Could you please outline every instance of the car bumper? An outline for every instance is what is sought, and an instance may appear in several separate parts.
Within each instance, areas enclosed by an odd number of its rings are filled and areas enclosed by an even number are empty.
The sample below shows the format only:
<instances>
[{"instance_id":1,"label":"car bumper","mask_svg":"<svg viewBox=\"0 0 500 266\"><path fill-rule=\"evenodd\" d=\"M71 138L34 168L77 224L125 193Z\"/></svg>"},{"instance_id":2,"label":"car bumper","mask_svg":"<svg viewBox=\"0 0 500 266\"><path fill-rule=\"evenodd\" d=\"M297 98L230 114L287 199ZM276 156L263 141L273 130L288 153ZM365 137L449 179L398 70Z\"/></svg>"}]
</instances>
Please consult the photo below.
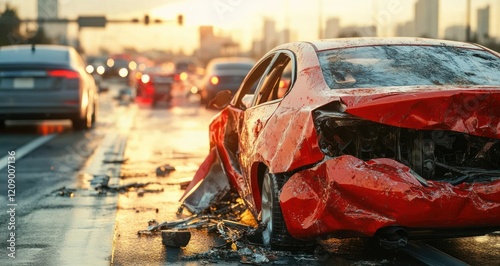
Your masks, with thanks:
<instances>
[{"instance_id":1,"label":"car bumper","mask_svg":"<svg viewBox=\"0 0 500 266\"><path fill-rule=\"evenodd\" d=\"M64 107L20 107L10 108L0 107L0 120L21 120L44 119L71 119L80 117L80 108L77 106L68 106Z\"/></svg>"},{"instance_id":2,"label":"car bumper","mask_svg":"<svg viewBox=\"0 0 500 266\"><path fill-rule=\"evenodd\" d=\"M425 238L425 231L431 236L435 231L458 230L469 230L500 228L500 179L487 183L465 183L455 186L445 182L427 181L426 185L420 183L408 167L391 159L377 159L366 162L351 156L345 155L326 160L316 167L295 173L285 184L280 195L280 203L287 227L291 235L300 239L308 239L321 236L342 237L373 237L379 229L395 226L405 228L411 231L420 232L419 236Z\"/></svg>"}]
</instances>

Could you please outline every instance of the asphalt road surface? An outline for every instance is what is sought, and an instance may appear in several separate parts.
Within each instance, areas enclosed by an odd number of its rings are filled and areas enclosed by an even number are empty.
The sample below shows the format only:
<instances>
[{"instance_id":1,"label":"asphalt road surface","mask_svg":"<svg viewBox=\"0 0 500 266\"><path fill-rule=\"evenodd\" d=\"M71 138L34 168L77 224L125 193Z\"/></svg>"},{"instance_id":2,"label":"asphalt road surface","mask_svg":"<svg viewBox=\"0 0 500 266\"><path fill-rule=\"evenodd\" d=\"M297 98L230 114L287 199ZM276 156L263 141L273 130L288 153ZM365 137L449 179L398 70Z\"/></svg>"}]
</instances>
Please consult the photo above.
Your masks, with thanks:
<instances>
[{"instance_id":1,"label":"asphalt road surface","mask_svg":"<svg viewBox=\"0 0 500 266\"><path fill-rule=\"evenodd\" d=\"M208 152L208 123L215 112L199 106L196 98L187 99L183 93L178 93L171 104L161 104L153 108L146 102L128 104L111 98L109 93L102 95L99 122L95 128L86 132L75 132L68 121L39 121L9 122L6 128L0 131L0 211L0 265L238 265L245 263L295 265L427 265L403 251L386 251L373 242L359 239L321 241L322 247L309 254L297 253L269 252L256 245L241 245L233 252L230 247L215 249L225 243L219 234L202 229L191 229L192 236L188 246L181 248L164 247L160 235L139 235L139 231L147 229L149 221L164 222L186 217L186 211L180 216L176 214L183 191L180 185L192 176ZM493 234L481 237L426 241L425 243L471 265L500 265L500 235ZM156 171L159 166L176 168L164 176L157 176ZM107 189L102 188L104 175L110 177ZM9 184L9 174L14 175L15 185ZM108 189L130 186L127 190Z\"/></svg>"}]
</instances>

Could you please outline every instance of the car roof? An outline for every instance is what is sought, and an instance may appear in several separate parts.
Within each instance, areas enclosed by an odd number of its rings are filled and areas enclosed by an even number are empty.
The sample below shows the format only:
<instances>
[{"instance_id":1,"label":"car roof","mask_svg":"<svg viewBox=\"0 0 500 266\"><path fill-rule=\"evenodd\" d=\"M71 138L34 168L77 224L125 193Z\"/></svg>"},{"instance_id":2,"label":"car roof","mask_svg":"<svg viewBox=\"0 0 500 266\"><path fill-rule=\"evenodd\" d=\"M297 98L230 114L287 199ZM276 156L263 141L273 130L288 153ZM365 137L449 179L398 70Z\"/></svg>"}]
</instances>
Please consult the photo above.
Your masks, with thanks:
<instances>
[{"instance_id":1,"label":"car roof","mask_svg":"<svg viewBox=\"0 0 500 266\"><path fill-rule=\"evenodd\" d=\"M481 47L474 44L467 43L461 42L444 40L434 39L419 38L405 37L362 37L358 38L343 38L325 39L308 42L314 46L316 50L320 51L333 49L366 46L393 45L419 45L442 46L447 46L464 48L475 49L482 49Z\"/></svg>"},{"instance_id":2,"label":"car roof","mask_svg":"<svg viewBox=\"0 0 500 266\"><path fill-rule=\"evenodd\" d=\"M255 62L253 59L244 57L218 57L220 58L215 58L210 61L209 64L215 64L234 63L242 63L255 64Z\"/></svg>"},{"instance_id":3,"label":"car roof","mask_svg":"<svg viewBox=\"0 0 500 266\"><path fill-rule=\"evenodd\" d=\"M253 59L244 57L222 57L216 58L211 60L207 66L206 70L206 74L211 75L215 74L222 75L242 75L240 74L246 75L251 68L255 65L255 61ZM247 65L249 69L238 67L236 65L244 66ZM235 67L228 66L230 68L222 67L224 65L235 65Z\"/></svg>"},{"instance_id":4,"label":"car roof","mask_svg":"<svg viewBox=\"0 0 500 266\"><path fill-rule=\"evenodd\" d=\"M13 45L9 46L5 46L0 48L0 63L40 63L63 64L69 64L70 60L70 50L74 48L68 46L56 45Z\"/></svg>"}]
</instances>

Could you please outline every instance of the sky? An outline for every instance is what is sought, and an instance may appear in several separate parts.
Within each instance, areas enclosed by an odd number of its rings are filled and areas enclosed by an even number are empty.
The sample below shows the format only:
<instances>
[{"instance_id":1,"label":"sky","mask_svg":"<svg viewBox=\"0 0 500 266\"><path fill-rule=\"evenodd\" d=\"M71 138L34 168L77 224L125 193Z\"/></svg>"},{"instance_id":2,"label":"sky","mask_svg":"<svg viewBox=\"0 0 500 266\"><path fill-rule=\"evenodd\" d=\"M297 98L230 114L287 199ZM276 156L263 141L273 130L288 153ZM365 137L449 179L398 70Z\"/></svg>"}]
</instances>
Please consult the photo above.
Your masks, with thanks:
<instances>
[{"instance_id":1,"label":"sky","mask_svg":"<svg viewBox=\"0 0 500 266\"><path fill-rule=\"evenodd\" d=\"M101 46L113 51L119 51L125 47L134 47L140 50L153 49L170 49L176 51L182 49L189 54L198 44L198 26L203 25L214 25L217 34L230 36L241 43L242 49L249 49L253 39L261 38L262 32L262 22L264 17L275 19L278 30L288 26L292 31L292 41L317 39L319 20L325 21L331 17L338 17L342 26L356 25L360 26L377 25L379 36L393 36L396 25L413 19L415 0L316 0L310 1L292 0L115 0L59 0L59 16L69 19L84 15L104 15L109 19L121 19L142 18L146 13L153 19L161 19L166 22L160 25L126 24L110 24L105 28L84 28L79 33L85 50L95 54ZM466 0L440 0L439 11L440 22L439 27L440 37L444 37L444 29L453 24L465 25L465 14ZM472 8L471 27L474 32L476 25L476 10L489 4L491 9L490 18L490 34L500 38L500 0L471 0ZM23 18L35 18L37 13L36 8L37 0L0 0L0 9L8 3L17 8L19 15ZM184 25L180 26L175 23L178 14L184 15ZM76 26L70 26L70 35L75 36L78 32Z\"/></svg>"}]
</instances>

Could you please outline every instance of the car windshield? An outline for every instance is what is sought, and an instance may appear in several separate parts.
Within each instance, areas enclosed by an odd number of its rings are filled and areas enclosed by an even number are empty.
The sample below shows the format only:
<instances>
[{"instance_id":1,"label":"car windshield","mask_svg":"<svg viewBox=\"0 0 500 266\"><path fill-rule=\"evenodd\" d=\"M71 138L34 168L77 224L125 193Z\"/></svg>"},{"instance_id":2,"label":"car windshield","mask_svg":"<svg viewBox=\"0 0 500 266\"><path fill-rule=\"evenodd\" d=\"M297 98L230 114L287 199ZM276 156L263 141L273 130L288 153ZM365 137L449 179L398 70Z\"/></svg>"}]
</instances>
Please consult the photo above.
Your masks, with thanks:
<instances>
[{"instance_id":1,"label":"car windshield","mask_svg":"<svg viewBox=\"0 0 500 266\"><path fill-rule=\"evenodd\" d=\"M333 89L348 88L363 88L397 86L432 85L491 85L496 86L500 85L500 59L491 53L481 50L442 46L421 46L387 45L385 46L371 46L330 50L319 52L318 56L326 83Z\"/></svg>"}]
</instances>

